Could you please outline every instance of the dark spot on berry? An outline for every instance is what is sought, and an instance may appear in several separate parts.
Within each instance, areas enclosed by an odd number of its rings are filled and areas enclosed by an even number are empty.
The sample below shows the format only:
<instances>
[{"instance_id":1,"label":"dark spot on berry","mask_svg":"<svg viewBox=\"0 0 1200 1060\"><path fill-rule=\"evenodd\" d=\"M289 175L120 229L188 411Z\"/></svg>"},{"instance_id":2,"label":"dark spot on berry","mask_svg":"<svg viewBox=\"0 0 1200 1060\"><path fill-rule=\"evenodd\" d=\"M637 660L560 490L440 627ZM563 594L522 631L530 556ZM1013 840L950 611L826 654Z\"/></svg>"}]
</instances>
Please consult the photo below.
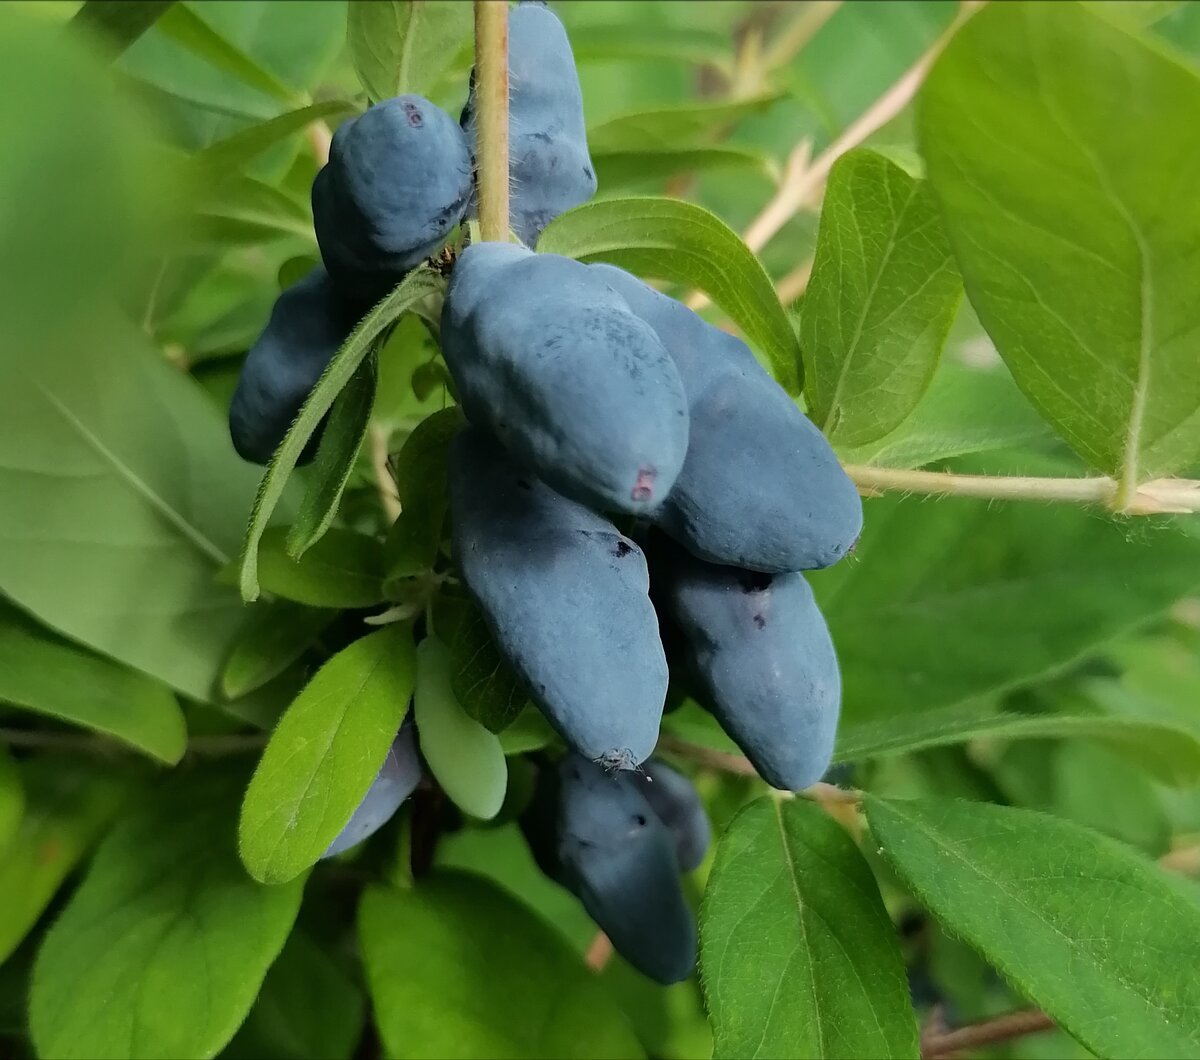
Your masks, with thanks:
<instances>
[{"instance_id":1,"label":"dark spot on berry","mask_svg":"<svg viewBox=\"0 0 1200 1060\"><path fill-rule=\"evenodd\" d=\"M634 816L634 820L638 827L645 827L647 823L647 818L643 815L639 814Z\"/></svg>"},{"instance_id":2,"label":"dark spot on berry","mask_svg":"<svg viewBox=\"0 0 1200 1060\"><path fill-rule=\"evenodd\" d=\"M761 629L765 628L766 622L764 616L760 613L756 613L752 620L756 628Z\"/></svg>"},{"instance_id":3,"label":"dark spot on berry","mask_svg":"<svg viewBox=\"0 0 1200 1060\"><path fill-rule=\"evenodd\" d=\"M630 553L634 551L633 547L624 540L618 540L612 553L618 558L622 558Z\"/></svg>"},{"instance_id":4,"label":"dark spot on berry","mask_svg":"<svg viewBox=\"0 0 1200 1060\"><path fill-rule=\"evenodd\" d=\"M416 128L422 127L424 123L424 119L420 110L416 105L409 101L405 101L402 105L405 115L409 125Z\"/></svg>"}]
</instances>

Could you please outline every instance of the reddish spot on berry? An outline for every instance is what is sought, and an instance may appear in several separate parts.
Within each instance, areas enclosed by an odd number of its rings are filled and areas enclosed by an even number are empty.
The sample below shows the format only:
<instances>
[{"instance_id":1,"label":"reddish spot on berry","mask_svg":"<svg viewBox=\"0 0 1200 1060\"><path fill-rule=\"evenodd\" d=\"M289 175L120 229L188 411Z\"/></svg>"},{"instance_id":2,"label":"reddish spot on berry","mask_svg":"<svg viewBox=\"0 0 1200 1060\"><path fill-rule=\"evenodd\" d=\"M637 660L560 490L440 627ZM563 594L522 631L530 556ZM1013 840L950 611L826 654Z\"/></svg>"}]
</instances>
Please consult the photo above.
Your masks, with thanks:
<instances>
[{"instance_id":1,"label":"reddish spot on berry","mask_svg":"<svg viewBox=\"0 0 1200 1060\"><path fill-rule=\"evenodd\" d=\"M631 498L635 501L646 501L652 497L654 490L654 483L656 476L656 470L649 468L644 468L639 471L635 485L631 493Z\"/></svg>"}]
</instances>

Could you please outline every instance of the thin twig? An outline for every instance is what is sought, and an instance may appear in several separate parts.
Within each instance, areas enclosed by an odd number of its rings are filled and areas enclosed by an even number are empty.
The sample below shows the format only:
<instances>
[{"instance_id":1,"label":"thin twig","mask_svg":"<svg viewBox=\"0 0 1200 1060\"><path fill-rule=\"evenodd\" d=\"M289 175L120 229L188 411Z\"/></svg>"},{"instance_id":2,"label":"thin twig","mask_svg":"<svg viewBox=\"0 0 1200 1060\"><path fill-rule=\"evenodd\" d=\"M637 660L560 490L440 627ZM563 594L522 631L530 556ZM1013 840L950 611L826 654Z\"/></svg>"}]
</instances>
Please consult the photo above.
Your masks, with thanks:
<instances>
[{"instance_id":1,"label":"thin twig","mask_svg":"<svg viewBox=\"0 0 1200 1060\"><path fill-rule=\"evenodd\" d=\"M762 67L766 70L771 70L788 64L812 39L820 29L833 15L841 5L841 0L815 0L803 8L786 29L771 44L762 55Z\"/></svg>"},{"instance_id":2,"label":"thin twig","mask_svg":"<svg viewBox=\"0 0 1200 1060\"><path fill-rule=\"evenodd\" d=\"M1024 1010L1007 1014L949 1031L923 1035L921 1043L921 1055L924 1060L937 1060L952 1056L961 1051L1006 1041L1055 1028L1055 1023L1047 1015L1038 1010Z\"/></svg>"},{"instance_id":3,"label":"thin twig","mask_svg":"<svg viewBox=\"0 0 1200 1060\"><path fill-rule=\"evenodd\" d=\"M746 757L734 753L721 751L701 746L679 738L663 731L659 736L658 749L675 754L719 771L742 776L757 777L757 772Z\"/></svg>"},{"instance_id":4,"label":"thin twig","mask_svg":"<svg viewBox=\"0 0 1200 1060\"><path fill-rule=\"evenodd\" d=\"M389 525L395 522L402 510L397 489L389 467L389 454L388 450L389 440L388 431L378 426L372 426L369 433L371 461L378 494Z\"/></svg>"},{"instance_id":5,"label":"thin twig","mask_svg":"<svg viewBox=\"0 0 1200 1060\"><path fill-rule=\"evenodd\" d=\"M1117 482L1107 477L1076 478L969 475L930 471L879 468L865 465L847 465L845 470L862 492L871 495L885 491L1004 500L1052 501L1105 506L1116 511ZM1200 511L1200 481L1168 478L1149 481L1138 487L1127 506L1119 510L1126 515L1181 514Z\"/></svg>"},{"instance_id":6,"label":"thin twig","mask_svg":"<svg viewBox=\"0 0 1200 1060\"><path fill-rule=\"evenodd\" d=\"M805 292L813 271L814 260L811 256L776 283L776 289L780 302L786 306L800 298Z\"/></svg>"},{"instance_id":7,"label":"thin twig","mask_svg":"<svg viewBox=\"0 0 1200 1060\"><path fill-rule=\"evenodd\" d=\"M485 241L506 242L509 238L509 171L508 148L509 121L508 68L508 0L475 0L475 93L480 234Z\"/></svg>"},{"instance_id":8,"label":"thin twig","mask_svg":"<svg viewBox=\"0 0 1200 1060\"><path fill-rule=\"evenodd\" d=\"M1159 858L1159 865L1166 870L1171 872L1189 876L1195 876L1200 875L1200 844L1180 847L1170 851Z\"/></svg>"},{"instance_id":9,"label":"thin twig","mask_svg":"<svg viewBox=\"0 0 1200 1060\"><path fill-rule=\"evenodd\" d=\"M978 5L963 3L953 22L912 66L826 148L809 166L794 170L782 183L772 199L746 229L743 238L748 247L755 252L759 252L809 200L819 192L836 159L861 143L898 115L911 101L938 55Z\"/></svg>"}]
</instances>

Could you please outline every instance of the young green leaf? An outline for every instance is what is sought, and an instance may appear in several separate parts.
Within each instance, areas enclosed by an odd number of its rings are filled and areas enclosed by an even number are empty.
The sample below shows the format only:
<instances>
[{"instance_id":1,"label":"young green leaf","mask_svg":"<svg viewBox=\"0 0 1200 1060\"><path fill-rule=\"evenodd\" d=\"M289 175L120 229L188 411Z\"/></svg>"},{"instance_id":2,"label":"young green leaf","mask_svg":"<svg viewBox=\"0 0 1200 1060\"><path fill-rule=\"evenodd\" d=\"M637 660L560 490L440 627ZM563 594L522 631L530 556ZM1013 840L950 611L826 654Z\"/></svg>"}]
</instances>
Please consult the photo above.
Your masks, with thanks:
<instances>
[{"instance_id":1,"label":"young green leaf","mask_svg":"<svg viewBox=\"0 0 1200 1060\"><path fill-rule=\"evenodd\" d=\"M297 560L331 527L360 448L366 436L376 392L378 365L373 354L363 362L334 402L322 436L304 499L287 536L286 552Z\"/></svg>"},{"instance_id":2,"label":"young green leaf","mask_svg":"<svg viewBox=\"0 0 1200 1060\"><path fill-rule=\"evenodd\" d=\"M293 931L277 960L271 966L249 1016L228 1046L221 1053L222 1060L345 1060L351 1059L362 1035L366 1003L361 989L326 951L300 929Z\"/></svg>"},{"instance_id":3,"label":"young green leaf","mask_svg":"<svg viewBox=\"0 0 1200 1060\"><path fill-rule=\"evenodd\" d=\"M843 725L839 733L835 762L850 762L984 739L1000 741L1035 739L1094 740L1130 759L1164 783L1182 787L1200 782L1200 738L1177 725L1099 714L1027 714L954 708L917 713L904 713Z\"/></svg>"},{"instance_id":4,"label":"young green leaf","mask_svg":"<svg viewBox=\"0 0 1200 1060\"><path fill-rule=\"evenodd\" d=\"M832 168L824 201L812 275L801 306L799 332L805 367L805 389L811 417L835 444L862 445L879 439L899 425L913 410L929 386L961 297L961 285L931 187L873 151L859 149L842 156Z\"/></svg>"},{"instance_id":5,"label":"young green leaf","mask_svg":"<svg viewBox=\"0 0 1200 1060\"><path fill-rule=\"evenodd\" d=\"M453 691L464 711L472 718L494 733L500 733L513 723L528 701L525 687L500 652L480 610L469 597L442 593L435 606L435 619L439 635L450 652Z\"/></svg>"},{"instance_id":6,"label":"young green leaf","mask_svg":"<svg viewBox=\"0 0 1200 1060\"><path fill-rule=\"evenodd\" d=\"M444 644L433 635L428 635L416 649L417 665L414 707L421 752L434 776L449 797L460 809L476 818L489 819L497 814L503 802L507 784L507 771L503 750L497 736L465 713L454 694L452 686L452 656Z\"/></svg>"},{"instance_id":7,"label":"young green leaf","mask_svg":"<svg viewBox=\"0 0 1200 1060\"><path fill-rule=\"evenodd\" d=\"M854 554L857 561L811 575L813 586L830 626L843 668L843 724L920 714L1009 688L1064 667L1092 648L1164 610L1200 583L1199 545L1160 522L1145 521L1135 536L1122 524L1075 509L1016 503L998 504L962 499L941 503L915 503L904 499L882 498L866 502L865 529ZM946 631L953 629L955 638L949 646Z\"/></svg>"},{"instance_id":8,"label":"young green leaf","mask_svg":"<svg viewBox=\"0 0 1200 1060\"><path fill-rule=\"evenodd\" d=\"M183 714L172 692L159 682L74 645L38 627L19 611L0 602L0 701L108 734L170 765L180 760L186 747L187 734Z\"/></svg>"},{"instance_id":9,"label":"young green leaf","mask_svg":"<svg viewBox=\"0 0 1200 1060\"><path fill-rule=\"evenodd\" d=\"M702 207L683 201L661 198L640 197L595 201L568 211L550 223L539 240L537 250L584 260L603 260L643 275L690 285L703 290L766 355L778 381L791 393L799 392L801 366L797 339L771 282L761 263L723 221Z\"/></svg>"},{"instance_id":10,"label":"young green leaf","mask_svg":"<svg viewBox=\"0 0 1200 1060\"><path fill-rule=\"evenodd\" d=\"M68 1058L115 1057L213 1057L227 1043L247 1014L267 972L290 932L300 904L303 880L270 889L248 879L238 862L232 841L238 778L222 772L182 775L157 790L103 842L82 884L46 936L36 961L30 998L30 1030L38 1055Z\"/></svg>"},{"instance_id":11,"label":"young green leaf","mask_svg":"<svg viewBox=\"0 0 1200 1060\"><path fill-rule=\"evenodd\" d=\"M368 889L359 907L358 934L384 1053L394 1057L436 1056L454 1060L486 1056L613 1060L644 1055L618 1004L554 929L507 892L477 876L460 872L435 875L412 890Z\"/></svg>"},{"instance_id":12,"label":"young green leaf","mask_svg":"<svg viewBox=\"0 0 1200 1060\"><path fill-rule=\"evenodd\" d=\"M415 662L411 624L397 623L358 639L326 662L287 710L266 747L243 800L239 829L241 859L252 876L266 884L292 880L316 862L344 827L377 776L405 716L414 684Z\"/></svg>"},{"instance_id":13,"label":"young green leaf","mask_svg":"<svg viewBox=\"0 0 1200 1060\"><path fill-rule=\"evenodd\" d=\"M38 921L68 875L86 855L124 805L131 786L129 774L119 775L101 761L80 756L43 754L20 763L20 782L25 795L24 810L18 829L0 853L0 963L4 963Z\"/></svg>"},{"instance_id":14,"label":"young green leaf","mask_svg":"<svg viewBox=\"0 0 1200 1060\"><path fill-rule=\"evenodd\" d=\"M259 543L258 571L259 583L263 589L284 599L320 608L346 608L367 607L383 602L383 545L375 539L351 530L336 529L327 533L299 560L293 559L286 551L286 529L274 526L263 534Z\"/></svg>"},{"instance_id":15,"label":"young green leaf","mask_svg":"<svg viewBox=\"0 0 1200 1060\"><path fill-rule=\"evenodd\" d=\"M938 800L894 801L868 796L865 810L874 837L901 876L947 928L968 941L1019 990L1098 1056L1190 1056L1200 1050L1200 984L1193 972L1200 958L1200 905L1162 870L1112 841L1086 829L1037 812L976 802Z\"/></svg>"},{"instance_id":16,"label":"young green leaf","mask_svg":"<svg viewBox=\"0 0 1200 1060\"><path fill-rule=\"evenodd\" d=\"M1023 390L1072 447L1097 468L1119 479L1124 500L1138 482L1184 469L1200 452L1200 374L1194 370L1200 351L1199 258L1191 251L1200 239L1200 202L1192 191L1200 180L1200 77L1155 44L1144 41L1078 4L991 4L959 32L938 61L922 94L919 119L921 145L972 303Z\"/></svg>"},{"instance_id":17,"label":"young green leaf","mask_svg":"<svg viewBox=\"0 0 1200 1060\"><path fill-rule=\"evenodd\" d=\"M258 546L269 521L304 448L335 399L382 336L400 316L417 302L443 287L445 283L428 268L419 268L407 276L395 290L376 305L358 325L329 364L306 400L283 442L276 451L263 477L250 519L240 561L239 584L243 599L250 602L258 597Z\"/></svg>"},{"instance_id":18,"label":"young green leaf","mask_svg":"<svg viewBox=\"0 0 1200 1060\"><path fill-rule=\"evenodd\" d=\"M917 1030L896 935L869 868L845 831L818 806L804 800L779 801L763 796L741 810L720 840L701 911L701 978L714 1031L714 1057L784 1056L800 1058L919 1057Z\"/></svg>"},{"instance_id":19,"label":"young green leaf","mask_svg":"<svg viewBox=\"0 0 1200 1060\"><path fill-rule=\"evenodd\" d=\"M210 196L197 196L190 216L186 218L179 236L179 247L191 251L220 251L232 247L260 244L282 238L298 238L314 243L311 213L305 204L288 194L252 177L241 175L217 185Z\"/></svg>"},{"instance_id":20,"label":"young green leaf","mask_svg":"<svg viewBox=\"0 0 1200 1060\"><path fill-rule=\"evenodd\" d=\"M0 591L51 628L195 698L209 701L243 617L238 593L213 576L237 552L244 514L254 495L255 470L236 457L220 412L196 383L168 363L131 323L107 319L97 322L87 341L67 349L49 348L22 370L5 370L0 397L0 496ZM281 516L293 510L290 495L281 506Z\"/></svg>"},{"instance_id":21,"label":"young green leaf","mask_svg":"<svg viewBox=\"0 0 1200 1060\"><path fill-rule=\"evenodd\" d=\"M454 0L350 0L347 16L347 39L355 69L364 88L373 102L408 93L428 95L442 73L471 38L473 20L471 6Z\"/></svg>"},{"instance_id":22,"label":"young green leaf","mask_svg":"<svg viewBox=\"0 0 1200 1060\"><path fill-rule=\"evenodd\" d=\"M222 691L227 698L236 699L260 688L285 671L339 615L336 610L307 607L282 600L256 604L251 610L249 618L224 668L221 679Z\"/></svg>"},{"instance_id":23,"label":"young green leaf","mask_svg":"<svg viewBox=\"0 0 1200 1060\"><path fill-rule=\"evenodd\" d=\"M464 425L463 415L456 406L429 415L409 435L394 460L393 471L402 512L391 528L384 548L388 579L417 576L431 571L438 555L448 501L446 486L449 444Z\"/></svg>"}]
</instances>

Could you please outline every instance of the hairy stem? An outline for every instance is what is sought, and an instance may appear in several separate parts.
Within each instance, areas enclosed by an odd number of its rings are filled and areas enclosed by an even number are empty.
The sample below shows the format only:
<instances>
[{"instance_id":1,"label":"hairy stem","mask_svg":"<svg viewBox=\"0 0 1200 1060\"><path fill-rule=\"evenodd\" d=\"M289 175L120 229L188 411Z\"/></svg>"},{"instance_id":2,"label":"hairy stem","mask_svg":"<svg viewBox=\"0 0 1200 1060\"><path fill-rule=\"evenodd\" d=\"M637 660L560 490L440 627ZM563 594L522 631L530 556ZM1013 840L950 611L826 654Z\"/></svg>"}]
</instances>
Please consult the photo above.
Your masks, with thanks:
<instances>
[{"instance_id":1,"label":"hairy stem","mask_svg":"<svg viewBox=\"0 0 1200 1060\"><path fill-rule=\"evenodd\" d=\"M508 0L475 0L475 87L477 176L481 235L484 241L506 242L509 238L508 83Z\"/></svg>"},{"instance_id":2,"label":"hairy stem","mask_svg":"<svg viewBox=\"0 0 1200 1060\"><path fill-rule=\"evenodd\" d=\"M1027 500L1099 505L1130 515L1147 515L1173 513L1192 513L1200 511L1200 481L1168 478L1149 481L1138 486L1126 503L1118 504L1118 483L1104 476L1083 478L970 475L928 471L881 468L862 465L846 465L846 471L862 492L869 494L887 491L899 491L922 494L971 497L996 500Z\"/></svg>"}]
</instances>

